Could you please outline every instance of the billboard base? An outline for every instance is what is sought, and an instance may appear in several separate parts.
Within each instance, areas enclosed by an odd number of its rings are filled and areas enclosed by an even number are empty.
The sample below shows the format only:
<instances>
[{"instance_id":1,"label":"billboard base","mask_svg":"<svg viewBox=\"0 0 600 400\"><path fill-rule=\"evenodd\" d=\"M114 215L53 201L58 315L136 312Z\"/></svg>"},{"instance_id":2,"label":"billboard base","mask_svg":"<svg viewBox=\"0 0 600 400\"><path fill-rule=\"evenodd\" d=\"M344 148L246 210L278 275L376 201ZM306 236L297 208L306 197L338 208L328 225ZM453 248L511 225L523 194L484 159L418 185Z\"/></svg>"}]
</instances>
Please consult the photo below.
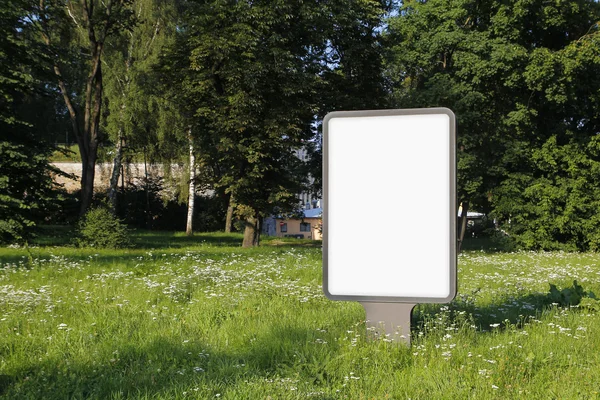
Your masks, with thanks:
<instances>
[{"instance_id":1,"label":"billboard base","mask_svg":"<svg viewBox=\"0 0 600 400\"><path fill-rule=\"evenodd\" d=\"M368 302L360 302L366 312L366 317L367 337L373 340L382 340L400 343L410 346L411 340L411 313L416 304L398 303Z\"/></svg>"}]
</instances>

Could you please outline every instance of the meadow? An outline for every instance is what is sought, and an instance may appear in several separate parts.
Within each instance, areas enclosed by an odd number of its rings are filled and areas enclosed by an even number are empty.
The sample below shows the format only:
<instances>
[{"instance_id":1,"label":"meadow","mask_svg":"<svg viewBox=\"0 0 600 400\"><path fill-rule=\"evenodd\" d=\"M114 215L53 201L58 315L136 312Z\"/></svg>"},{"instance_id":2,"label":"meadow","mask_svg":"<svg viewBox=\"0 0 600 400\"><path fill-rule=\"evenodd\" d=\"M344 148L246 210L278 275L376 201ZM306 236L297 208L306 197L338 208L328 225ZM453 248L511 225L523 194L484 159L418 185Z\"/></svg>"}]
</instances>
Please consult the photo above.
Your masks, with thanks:
<instances>
[{"instance_id":1,"label":"meadow","mask_svg":"<svg viewBox=\"0 0 600 400\"><path fill-rule=\"evenodd\" d=\"M600 398L600 311L590 292L600 293L600 256L590 253L465 251L459 256L458 295L451 304L418 304L413 315L411 348L391 343L387 339L367 340L364 311L358 303L328 301L321 292L321 250L318 243L266 241L260 248L241 249L239 235L201 234L192 237L164 234L138 234L135 249L106 250L57 245L50 238L28 247L13 246L0 248L0 397L10 399L462 399L474 398L579 399ZM579 304L558 301L549 291L551 283L567 297L575 279L584 288L586 299Z\"/></svg>"}]
</instances>

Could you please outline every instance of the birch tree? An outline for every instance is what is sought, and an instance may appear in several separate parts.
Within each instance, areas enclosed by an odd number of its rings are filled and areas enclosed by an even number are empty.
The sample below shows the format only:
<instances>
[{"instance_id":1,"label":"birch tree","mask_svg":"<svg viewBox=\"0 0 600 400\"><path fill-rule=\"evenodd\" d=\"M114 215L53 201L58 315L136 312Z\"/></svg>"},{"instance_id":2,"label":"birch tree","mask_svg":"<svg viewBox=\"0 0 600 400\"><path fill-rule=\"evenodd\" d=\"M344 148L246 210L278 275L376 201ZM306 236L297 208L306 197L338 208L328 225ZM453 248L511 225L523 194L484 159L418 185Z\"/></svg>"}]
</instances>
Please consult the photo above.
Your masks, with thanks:
<instances>
[{"instance_id":1,"label":"birch tree","mask_svg":"<svg viewBox=\"0 0 600 400\"><path fill-rule=\"evenodd\" d=\"M159 95L154 89L153 70L159 61L160 54L173 38L176 21L176 9L173 2L167 2L160 0L134 0L131 5L131 9L137 22L130 30L123 31L111 38L105 63L106 68L106 84L105 99L108 106L108 115L104 121L104 126L114 147L112 151L113 155L111 177L108 192L109 203L114 213L117 207L117 187L123 161L125 146L129 149L129 154L139 152L143 149L150 154L152 160L161 158L157 146L160 141L158 137L159 114L162 110Z\"/></svg>"}]
</instances>

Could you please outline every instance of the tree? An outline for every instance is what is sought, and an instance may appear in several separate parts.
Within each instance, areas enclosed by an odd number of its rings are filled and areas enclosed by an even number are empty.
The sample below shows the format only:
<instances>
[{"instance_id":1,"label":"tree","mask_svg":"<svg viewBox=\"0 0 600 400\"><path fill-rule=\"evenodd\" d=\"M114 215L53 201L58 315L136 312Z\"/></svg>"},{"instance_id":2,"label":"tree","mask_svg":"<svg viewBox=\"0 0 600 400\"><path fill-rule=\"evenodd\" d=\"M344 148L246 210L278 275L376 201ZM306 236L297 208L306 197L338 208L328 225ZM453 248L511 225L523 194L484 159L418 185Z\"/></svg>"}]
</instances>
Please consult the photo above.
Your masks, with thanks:
<instances>
[{"instance_id":1,"label":"tree","mask_svg":"<svg viewBox=\"0 0 600 400\"><path fill-rule=\"evenodd\" d=\"M37 6L32 6L29 23L38 27L41 38L46 46L46 50L53 62L53 70L70 118L73 132L77 141L82 161L81 196L80 216L84 215L92 201L95 171L98 148L103 139L103 134L100 129L100 122L103 99L103 84L102 57L107 39L116 33L129 28L133 23L133 14L130 6L131 0L109 0L105 1L93 0L40 0ZM68 63L79 59L79 55L69 59L64 59L64 53L72 56L77 53L84 55L79 66L87 71L84 86L79 88L76 82L76 74L67 77ZM79 51L73 53L73 47Z\"/></svg>"},{"instance_id":2,"label":"tree","mask_svg":"<svg viewBox=\"0 0 600 400\"><path fill-rule=\"evenodd\" d=\"M380 12L379 3L362 3L348 7L347 2L336 1L328 3L293 1L232 1L216 0L196 4L182 30L187 48L187 71L183 86L189 103L194 104L194 119L199 133L197 140L207 164L217 166L216 188L224 191L235 199L236 213L245 223L243 246L253 246L259 243L260 221L268 214L292 209L298 206L296 195L306 187L307 180L301 169L304 163L295 156L294 150L305 146L316 134L315 123L322 112L323 92L328 90L327 84L337 87L333 65L339 65L352 79L341 80L360 88L360 72L369 69L369 52L356 63L331 49L354 49L360 55L359 47L345 46L345 34L353 33L358 38L372 33L373 25L364 28L352 13L359 13L361 7L370 9L366 14Z\"/></svg>"},{"instance_id":3,"label":"tree","mask_svg":"<svg viewBox=\"0 0 600 400\"><path fill-rule=\"evenodd\" d=\"M131 8L135 13L137 23L128 30L123 30L111 37L106 50L105 71L105 104L107 104L107 114L103 121L103 126L114 146L113 155L113 166L108 194L109 203L114 213L117 208L117 188L126 144L130 154L143 152L152 159L160 158L159 115L163 111L160 96L155 90L154 71L159 62L161 53L173 37L177 20L175 3L156 0L134 0L131 4Z\"/></svg>"},{"instance_id":4,"label":"tree","mask_svg":"<svg viewBox=\"0 0 600 400\"><path fill-rule=\"evenodd\" d=\"M221 175L216 178L216 188L223 188L235 197L238 204L237 211L246 223L245 246L258 244L259 222L263 213L293 196L289 188L294 179L286 169L293 156L291 150L306 133L306 129L312 117L310 104L299 111L298 105L312 92L312 84L298 53L307 54L295 36L299 34L297 27L292 27L290 8L296 5L217 1L197 5L183 32L188 51L183 57L188 59L188 69L182 82L187 99L192 99L196 137L203 158L211 165L219 165ZM298 88L302 84L308 95L300 96Z\"/></svg>"},{"instance_id":5,"label":"tree","mask_svg":"<svg viewBox=\"0 0 600 400\"><path fill-rule=\"evenodd\" d=\"M494 211L522 247L536 249L599 250L600 246L600 181L598 173L600 169L600 141L598 135L600 131L600 80L597 73L600 67L600 33L596 23L587 32L581 31L567 44L556 49L541 47L532 51L531 60L524 73L524 79L531 93L530 107L532 111L518 122L522 127L532 127L536 135L529 138L527 158L528 173L511 172L498 188ZM599 9L585 10L593 17L600 17Z\"/></svg>"},{"instance_id":6,"label":"tree","mask_svg":"<svg viewBox=\"0 0 600 400\"><path fill-rule=\"evenodd\" d=\"M51 173L58 172L49 165L47 158L53 151L53 146L35 133L41 122L35 120L36 115L29 106L44 97L48 97L45 91L40 68L48 61L40 56L39 49L29 36L28 26L24 18L26 1L9 1L0 2L0 239L0 243L26 239L39 219L39 214L50 205L54 197Z\"/></svg>"},{"instance_id":7,"label":"tree","mask_svg":"<svg viewBox=\"0 0 600 400\"><path fill-rule=\"evenodd\" d=\"M546 194L537 198L552 203L559 191L550 196L546 184L537 180L547 174L540 169L541 154L552 148L552 137L559 134L559 145L571 142L569 159L573 161L588 153L585 142L592 139L597 113L590 104L596 96L596 81L590 74L597 62L592 49L580 54L573 49L586 48L593 49L599 15L599 3L589 0L546 2L536 0L511 2L466 0L451 2L432 0L425 2L407 2L391 20L388 38L391 45L387 60L387 75L394 89L393 96L397 106L408 107L448 106L456 112L459 127L458 144L458 191L460 200L497 218L516 239L529 247L541 246L547 248L552 244L571 240L554 228L546 235L540 227L551 222L551 217L542 222L539 213L529 209L535 196L527 193ZM568 75L567 53L573 58L577 52L580 68L572 68ZM565 97L563 88L571 85L580 91ZM575 131L579 148L568 137ZM561 210L556 216L567 209L557 205Z\"/></svg>"},{"instance_id":8,"label":"tree","mask_svg":"<svg viewBox=\"0 0 600 400\"><path fill-rule=\"evenodd\" d=\"M318 89L319 99L319 108L315 122L317 128L314 137L303 144L307 148L308 159L304 173L313 177L309 190L318 196L322 195L322 129L321 122L327 113L339 110L345 111L389 108L389 98L384 77L384 61L383 54L385 49L384 24L385 17L392 9L392 1L381 1L359 2L336 1L330 2L322 10L326 23L324 29L327 45L324 52L319 58L323 68L321 85Z\"/></svg>"},{"instance_id":9,"label":"tree","mask_svg":"<svg viewBox=\"0 0 600 400\"><path fill-rule=\"evenodd\" d=\"M171 37L169 42L159 60L158 64L153 67L153 75L156 83L154 95L157 100L154 110L157 119L157 133L161 143L161 151L163 159L169 162L176 160L187 164L187 171L182 176L179 195L180 201L187 202L186 235L191 236L194 230L193 225L195 210L195 198L199 185L198 166L203 164L203 159L197 156L197 137L199 130L199 122L193 118L196 101L190 90L190 75L189 50L186 23L187 15L192 8L192 4L185 1L179 1L176 6L177 16L173 22L179 33Z\"/></svg>"}]
</instances>

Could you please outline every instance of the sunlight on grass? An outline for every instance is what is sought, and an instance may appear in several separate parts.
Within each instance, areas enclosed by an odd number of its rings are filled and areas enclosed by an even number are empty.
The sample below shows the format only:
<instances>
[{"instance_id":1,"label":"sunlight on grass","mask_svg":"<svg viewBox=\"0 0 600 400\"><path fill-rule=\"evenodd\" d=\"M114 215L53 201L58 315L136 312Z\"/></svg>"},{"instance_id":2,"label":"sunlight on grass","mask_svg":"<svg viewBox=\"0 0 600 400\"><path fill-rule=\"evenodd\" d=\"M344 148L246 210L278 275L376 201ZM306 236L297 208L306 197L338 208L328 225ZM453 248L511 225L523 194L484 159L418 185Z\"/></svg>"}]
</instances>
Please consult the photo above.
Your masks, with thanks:
<instances>
[{"instance_id":1,"label":"sunlight on grass","mask_svg":"<svg viewBox=\"0 0 600 400\"><path fill-rule=\"evenodd\" d=\"M370 342L365 339L364 311L358 303L328 301L321 291L321 253L319 247L267 246L256 249L240 249L237 235L197 235L197 242L177 242L178 236L145 233L137 237L152 244L145 248L113 251L66 247L0 248L0 394L10 398L38 398L243 399L266 398L278 399L443 398L592 398L598 396L600 374L598 314L584 307L559 307L548 302L549 282L563 288L575 279L587 290L600 291L598 257L592 254L543 253L497 253L469 252L459 257L459 294L451 305L418 305L413 316L413 347L406 348L382 341Z\"/></svg>"},{"instance_id":2,"label":"sunlight on grass","mask_svg":"<svg viewBox=\"0 0 600 400\"><path fill-rule=\"evenodd\" d=\"M54 151L50 158L50 162L81 162L80 150L77 144L73 144L68 147L62 146L58 149Z\"/></svg>"}]
</instances>

